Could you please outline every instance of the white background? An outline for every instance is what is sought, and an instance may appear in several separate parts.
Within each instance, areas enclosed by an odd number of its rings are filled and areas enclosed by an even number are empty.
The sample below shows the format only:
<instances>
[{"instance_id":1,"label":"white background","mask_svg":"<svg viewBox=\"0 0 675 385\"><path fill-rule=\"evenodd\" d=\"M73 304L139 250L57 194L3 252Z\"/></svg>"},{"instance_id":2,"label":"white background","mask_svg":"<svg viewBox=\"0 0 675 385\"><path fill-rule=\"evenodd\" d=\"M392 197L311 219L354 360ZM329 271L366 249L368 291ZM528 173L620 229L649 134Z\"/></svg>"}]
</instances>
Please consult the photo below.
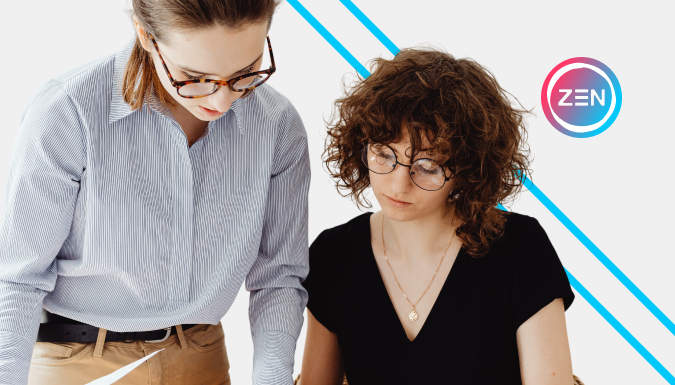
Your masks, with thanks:
<instances>
[{"instance_id":1,"label":"white background","mask_svg":"<svg viewBox=\"0 0 675 385\"><path fill-rule=\"evenodd\" d=\"M672 10L667 1L630 3L603 1L550 2L528 1L355 0L356 5L400 48L429 43L444 48L457 57L471 57L492 70L503 87L516 96L526 108L534 108L535 115L528 119L535 183L670 319L675 320L675 282L672 278L675 253L672 247L675 211L672 199L675 127L670 118L675 102L675 89ZM101 1L81 0L3 2L0 6L0 73L2 78L0 100L0 182L7 180L9 159L23 108L39 84L78 65L118 51L133 35L125 0ZM321 163L325 126L333 100L341 95L342 76L356 71L286 2L279 9L270 33L279 70L269 83L292 100L303 118L309 136L312 176L310 195L310 242L324 229L344 222L360 213L348 199L337 195ZM542 84L549 71L565 59L584 55L601 61L614 71L623 89L623 107L614 125L598 136L585 139L570 138L558 132L546 120L539 101ZM650 314L529 192L524 192L511 209L537 218L548 233L564 265L671 373L675 374L675 337ZM664 384L668 383L578 294L567 316L574 372L588 384ZM363 64L376 56L392 56L337 0L301 0L304 5ZM247 315L248 293L243 290L223 320L234 385L251 383L252 351ZM300 370L304 336L297 342L296 373Z\"/></svg>"}]
</instances>

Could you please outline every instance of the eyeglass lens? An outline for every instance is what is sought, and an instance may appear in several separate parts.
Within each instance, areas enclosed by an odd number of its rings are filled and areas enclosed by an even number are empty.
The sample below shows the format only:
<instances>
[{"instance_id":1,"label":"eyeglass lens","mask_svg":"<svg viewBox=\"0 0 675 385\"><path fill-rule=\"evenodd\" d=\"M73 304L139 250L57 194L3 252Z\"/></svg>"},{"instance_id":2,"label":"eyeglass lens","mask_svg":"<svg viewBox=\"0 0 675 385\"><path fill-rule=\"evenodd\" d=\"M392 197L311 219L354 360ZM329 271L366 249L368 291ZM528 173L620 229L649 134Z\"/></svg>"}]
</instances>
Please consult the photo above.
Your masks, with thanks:
<instances>
[{"instance_id":1,"label":"eyeglass lens","mask_svg":"<svg viewBox=\"0 0 675 385\"><path fill-rule=\"evenodd\" d=\"M414 161L410 168L410 177L416 185L423 189L432 191L440 189L445 183L445 174L443 168L433 160L424 158ZM362 159L369 170L375 173L382 174L387 174L394 170L397 164L397 159L395 154L391 148L385 145L375 144L369 144L364 151Z\"/></svg>"},{"instance_id":2,"label":"eyeglass lens","mask_svg":"<svg viewBox=\"0 0 675 385\"><path fill-rule=\"evenodd\" d=\"M264 73L248 77L246 77L234 83L231 87L234 91L238 91L242 92L251 87L256 86L264 82L269 76L269 74Z\"/></svg>"},{"instance_id":3,"label":"eyeglass lens","mask_svg":"<svg viewBox=\"0 0 675 385\"><path fill-rule=\"evenodd\" d=\"M217 88L217 84L213 83L195 83L193 84L188 84L180 87L178 90L179 95L192 97L208 95L214 92Z\"/></svg>"},{"instance_id":4,"label":"eyeglass lens","mask_svg":"<svg viewBox=\"0 0 675 385\"><path fill-rule=\"evenodd\" d=\"M192 83L180 87L178 91L181 96L188 96L192 97L201 96L205 96L215 92L218 84L212 83ZM242 92L248 89L259 85L265 81L269 76L269 74L257 74L257 75L246 77L232 84L230 87L234 92Z\"/></svg>"}]
</instances>

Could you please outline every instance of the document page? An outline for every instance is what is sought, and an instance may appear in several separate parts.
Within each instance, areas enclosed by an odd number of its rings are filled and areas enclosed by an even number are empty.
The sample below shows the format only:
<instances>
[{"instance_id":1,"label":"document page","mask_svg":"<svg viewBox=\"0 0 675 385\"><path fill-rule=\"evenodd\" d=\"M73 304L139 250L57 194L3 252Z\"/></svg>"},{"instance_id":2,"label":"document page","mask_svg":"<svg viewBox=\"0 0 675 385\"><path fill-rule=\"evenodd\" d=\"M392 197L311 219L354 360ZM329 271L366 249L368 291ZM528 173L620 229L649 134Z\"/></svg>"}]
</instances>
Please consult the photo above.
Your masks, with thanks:
<instances>
[{"instance_id":1,"label":"document page","mask_svg":"<svg viewBox=\"0 0 675 385\"><path fill-rule=\"evenodd\" d=\"M143 363L164 349L155 352L126 366L123 367L110 374L91 382L85 385L110 385L114 383L122 378Z\"/></svg>"}]
</instances>

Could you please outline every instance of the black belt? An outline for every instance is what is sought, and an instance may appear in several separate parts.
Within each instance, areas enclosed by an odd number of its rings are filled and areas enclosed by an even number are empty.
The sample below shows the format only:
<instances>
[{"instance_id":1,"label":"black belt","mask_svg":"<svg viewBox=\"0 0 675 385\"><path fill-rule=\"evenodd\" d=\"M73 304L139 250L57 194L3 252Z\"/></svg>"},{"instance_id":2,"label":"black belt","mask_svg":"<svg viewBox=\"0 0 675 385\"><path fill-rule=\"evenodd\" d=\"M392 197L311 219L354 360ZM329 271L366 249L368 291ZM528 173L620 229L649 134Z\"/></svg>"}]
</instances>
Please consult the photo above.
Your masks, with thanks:
<instances>
[{"instance_id":1,"label":"black belt","mask_svg":"<svg viewBox=\"0 0 675 385\"><path fill-rule=\"evenodd\" d=\"M68 342L87 343L96 342L100 328L48 312L43 309L42 314L42 318L37 337L37 342L68 343ZM167 339L171 335L175 335L177 332L175 326L158 330L135 332L121 332L107 331L106 334L105 342L132 342L136 341L155 342L161 342ZM195 324L182 324L184 331L197 325Z\"/></svg>"}]
</instances>

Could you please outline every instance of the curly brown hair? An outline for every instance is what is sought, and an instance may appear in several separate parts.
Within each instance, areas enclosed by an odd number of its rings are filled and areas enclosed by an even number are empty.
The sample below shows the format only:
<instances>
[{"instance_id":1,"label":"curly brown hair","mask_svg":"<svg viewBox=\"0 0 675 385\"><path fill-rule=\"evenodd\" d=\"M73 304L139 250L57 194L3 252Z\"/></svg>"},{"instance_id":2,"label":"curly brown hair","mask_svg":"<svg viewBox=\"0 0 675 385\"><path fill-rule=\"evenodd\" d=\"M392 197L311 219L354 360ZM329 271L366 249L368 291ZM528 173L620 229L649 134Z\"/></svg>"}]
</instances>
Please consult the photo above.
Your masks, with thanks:
<instances>
[{"instance_id":1,"label":"curly brown hair","mask_svg":"<svg viewBox=\"0 0 675 385\"><path fill-rule=\"evenodd\" d=\"M484 255L493 241L501 236L507 215L495 205L513 200L522 187L518 174L529 176L529 148L526 143L527 133L523 116L529 112L514 98L520 108L513 107L509 93L502 89L490 71L471 59L456 59L446 52L429 48L402 49L392 60L378 58L371 62L371 76L359 79L350 87L345 87L345 96L335 101L333 113L328 123L328 133L323 159L342 196L351 196L359 207L372 207L363 194L370 185L369 171L360 158L365 143L389 144L402 140L405 130L410 135L412 160L419 151L430 150L423 148L425 143L431 144L431 153L454 174L455 187L448 199L448 205L461 222L456 234L470 255L477 257Z\"/></svg>"}]
</instances>

